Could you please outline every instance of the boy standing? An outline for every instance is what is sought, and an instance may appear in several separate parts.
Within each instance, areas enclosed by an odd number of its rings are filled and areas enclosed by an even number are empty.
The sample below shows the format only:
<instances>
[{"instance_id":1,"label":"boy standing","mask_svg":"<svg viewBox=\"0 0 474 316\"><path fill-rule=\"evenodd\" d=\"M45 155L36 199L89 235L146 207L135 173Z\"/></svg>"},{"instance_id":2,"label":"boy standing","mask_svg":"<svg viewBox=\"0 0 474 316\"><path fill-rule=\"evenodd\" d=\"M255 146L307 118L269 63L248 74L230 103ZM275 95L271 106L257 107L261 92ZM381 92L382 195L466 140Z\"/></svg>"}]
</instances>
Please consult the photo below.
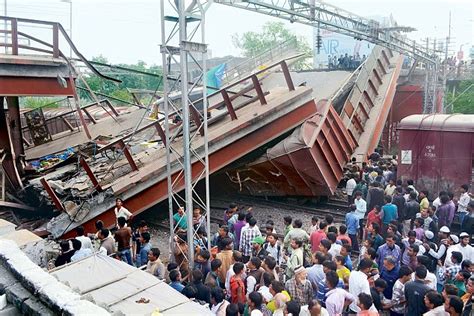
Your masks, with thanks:
<instances>
[{"instance_id":1,"label":"boy standing","mask_svg":"<svg viewBox=\"0 0 474 316\"><path fill-rule=\"evenodd\" d=\"M401 266L399 272L399 276L398 280L394 283L393 289L392 298L388 306L390 307L391 315L394 316L403 316L405 312L406 300L404 295L404 291L405 283L411 280L411 276L413 272L411 268L407 266Z\"/></svg>"}]
</instances>

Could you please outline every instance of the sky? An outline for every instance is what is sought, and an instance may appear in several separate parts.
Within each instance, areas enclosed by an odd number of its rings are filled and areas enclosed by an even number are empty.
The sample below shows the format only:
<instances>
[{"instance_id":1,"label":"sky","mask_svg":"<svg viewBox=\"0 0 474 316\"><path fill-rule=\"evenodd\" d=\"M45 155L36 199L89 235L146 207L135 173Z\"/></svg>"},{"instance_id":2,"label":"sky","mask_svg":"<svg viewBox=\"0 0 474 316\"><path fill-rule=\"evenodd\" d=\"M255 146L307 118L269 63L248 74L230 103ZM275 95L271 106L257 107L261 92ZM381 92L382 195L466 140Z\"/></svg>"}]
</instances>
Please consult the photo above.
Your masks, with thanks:
<instances>
[{"instance_id":1,"label":"sky","mask_svg":"<svg viewBox=\"0 0 474 316\"><path fill-rule=\"evenodd\" d=\"M71 0L72 4L72 35L74 42L83 55L90 59L95 56L102 55L112 63L135 63L140 60L149 64L162 64L159 49L161 43L160 18L160 0ZM453 52L459 50L462 44L466 52L474 42L474 1L469 0L330 0L326 3L329 3L364 17L387 17L391 15L401 25L415 27L418 31L410 33L409 37L418 41L427 37L441 39L447 37L449 13L451 10L452 18L451 32L454 43L451 48ZM214 3L210 7L206 15L206 41L213 57L217 57L240 54L239 50L232 45L232 35L252 31L258 32L267 21L281 21L278 19ZM5 1L7 5L7 15L60 22L69 32L70 18L70 5L69 0L0 0L0 11L3 16ZM291 30L296 34L306 38L311 45L313 32L311 27L281 20ZM35 29L30 32L47 32Z\"/></svg>"}]
</instances>

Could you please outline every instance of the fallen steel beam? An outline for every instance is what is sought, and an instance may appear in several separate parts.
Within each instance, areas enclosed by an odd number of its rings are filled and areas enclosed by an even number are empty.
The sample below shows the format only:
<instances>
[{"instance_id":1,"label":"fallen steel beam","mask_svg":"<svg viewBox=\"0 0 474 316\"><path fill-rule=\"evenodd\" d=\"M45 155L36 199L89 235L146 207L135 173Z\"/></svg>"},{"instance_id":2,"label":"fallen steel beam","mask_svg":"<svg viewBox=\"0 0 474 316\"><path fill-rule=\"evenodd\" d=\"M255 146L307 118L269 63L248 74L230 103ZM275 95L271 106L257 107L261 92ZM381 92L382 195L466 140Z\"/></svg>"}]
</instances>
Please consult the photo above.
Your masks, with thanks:
<instances>
[{"instance_id":1,"label":"fallen steel beam","mask_svg":"<svg viewBox=\"0 0 474 316\"><path fill-rule=\"evenodd\" d=\"M51 188L49 184L45 178L41 178L40 181L43 186L50 197L57 210L61 211L61 212L65 211L65 209L63 205L52 188Z\"/></svg>"},{"instance_id":2,"label":"fallen steel beam","mask_svg":"<svg viewBox=\"0 0 474 316\"><path fill-rule=\"evenodd\" d=\"M91 181L94 187L98 192L102 192L103 190L99 182L91 169L84 158L82 156L80 159L80 163L83 168Z\"/></svg>"}]
</instances>

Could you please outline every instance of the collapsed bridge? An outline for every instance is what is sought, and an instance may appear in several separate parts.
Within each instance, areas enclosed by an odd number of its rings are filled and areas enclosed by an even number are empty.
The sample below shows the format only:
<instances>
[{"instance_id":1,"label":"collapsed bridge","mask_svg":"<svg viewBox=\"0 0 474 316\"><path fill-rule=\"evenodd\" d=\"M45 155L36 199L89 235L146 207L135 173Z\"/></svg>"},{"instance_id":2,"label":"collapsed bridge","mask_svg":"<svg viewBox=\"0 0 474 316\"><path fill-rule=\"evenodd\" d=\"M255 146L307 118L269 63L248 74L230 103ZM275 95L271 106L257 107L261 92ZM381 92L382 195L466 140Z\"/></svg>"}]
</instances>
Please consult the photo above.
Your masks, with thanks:
<instances>
[{"instance_id":1,"label":"collapsed bridge","mask_svg":"<svg viewBox=\"0 0 474 316\"><path fill-rule=\"evenodd\" d=\"M402 64L402 54L377 46L356 71L318 71L298 72L290 71L291 65L300 55L293 50L269 59L208 96L209 119L208 123L209 173L218 175L212 181L221 181L218 185L234 187L236 178L253 180L243 182L246 193L258 195L285 195L316 196L333 194L343 175L343 169L352 156L361 162L377 147L390 110ZM122 198L135 216L168 197L166 141L171 140L178 149L183 141L180 120L170 122L171 139L164 136L164 118L142 120L148 109L136 106L123 110L116 109L109 100L104 100L46 119L66 122L67 128L54 134L43 130L43 141L38 141L38 126L11 130L12 121L21 122L18 98L27 95L63 95L77 99L75 86L78 79L71 62L52 43L53 54L33 57L19 54L17 50L0 58L1 65L22 65L16 68L0 67L10 72L0 72L0 81L8 83L0 87L0 96L8 96L8 108L0 107L1 126L8 142L2 144L3 152L7 154L2 162L3 173L12 187L26 184L36 188L39 194L45 191L58 212L45 229L56 237L66 234L79 225L84 225L87 230L93 230L95 221L102 220L108 227L115 224L114 206L116 197ZM24 162L66 151L72 147L80 163L54 168L27 182L22 178ZM181 153L177 152L171 164L171 175L177 191L183 188ZM199 131L199 114L191 112L195 134L193 142L197 151L204 151L204 140ZM81 124L74 125L67 120L73 111L86 117ZM192 161L192 176L197 177L204 171L198 161ZM96 119L90 114L92 107L102 108L108 114ZM50 78L66 75L71 76L63 88ZM12 81L19 82L25 89L12 91ZM32 76L39 84L32 86L27 84ZM38 73L38 63L46 70ZM47 83L53 88L42 92ZM38 113L40 123L46 120ZM93 150L87 150L93 143Z\"/></svg>"}]
</instances>

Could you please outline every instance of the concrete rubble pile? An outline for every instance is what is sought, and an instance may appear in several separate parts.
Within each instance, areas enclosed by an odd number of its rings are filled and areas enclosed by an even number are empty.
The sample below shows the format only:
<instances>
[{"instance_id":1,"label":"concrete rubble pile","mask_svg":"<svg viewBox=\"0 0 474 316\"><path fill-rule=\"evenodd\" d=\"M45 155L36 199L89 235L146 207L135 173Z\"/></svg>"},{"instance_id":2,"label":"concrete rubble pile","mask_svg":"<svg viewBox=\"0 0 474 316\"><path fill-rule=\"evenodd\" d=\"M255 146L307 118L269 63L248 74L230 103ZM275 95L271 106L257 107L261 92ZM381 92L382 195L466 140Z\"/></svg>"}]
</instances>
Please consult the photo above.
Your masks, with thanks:
<instances>
[{"instance_id":1,"label":"concrete rubble pile","mask_svg":"<svg viewBox=\"0 0 474 316\"><path fill-rule=\"evenodd\" d=\"M112 197L115 194L109 189L99 193L96 192L85 170L77 162L64 166L60 167L44 176L48 183L58 196L59 199L63 201L66 211L70 218L77 222L81 222L88 212L94 205L103 203L105 199ZM118 151L112 151L104 152L97 154L95 151L90 153L89 157L84 156L89 166L94 174L100 182L103 187L110 183L115 179L130 172L130 167L124 156ZM151 152L161 147L158 143L144 141L153 137L144 132L138 134L128 144L138 166L142 165L142 159L147 159ZM29 185L45 203L54 207L47 193L41 183L39 178L29 180ZM86 205L80 205L83 200L87 200Z\"/></svg>"}]
</instances>

